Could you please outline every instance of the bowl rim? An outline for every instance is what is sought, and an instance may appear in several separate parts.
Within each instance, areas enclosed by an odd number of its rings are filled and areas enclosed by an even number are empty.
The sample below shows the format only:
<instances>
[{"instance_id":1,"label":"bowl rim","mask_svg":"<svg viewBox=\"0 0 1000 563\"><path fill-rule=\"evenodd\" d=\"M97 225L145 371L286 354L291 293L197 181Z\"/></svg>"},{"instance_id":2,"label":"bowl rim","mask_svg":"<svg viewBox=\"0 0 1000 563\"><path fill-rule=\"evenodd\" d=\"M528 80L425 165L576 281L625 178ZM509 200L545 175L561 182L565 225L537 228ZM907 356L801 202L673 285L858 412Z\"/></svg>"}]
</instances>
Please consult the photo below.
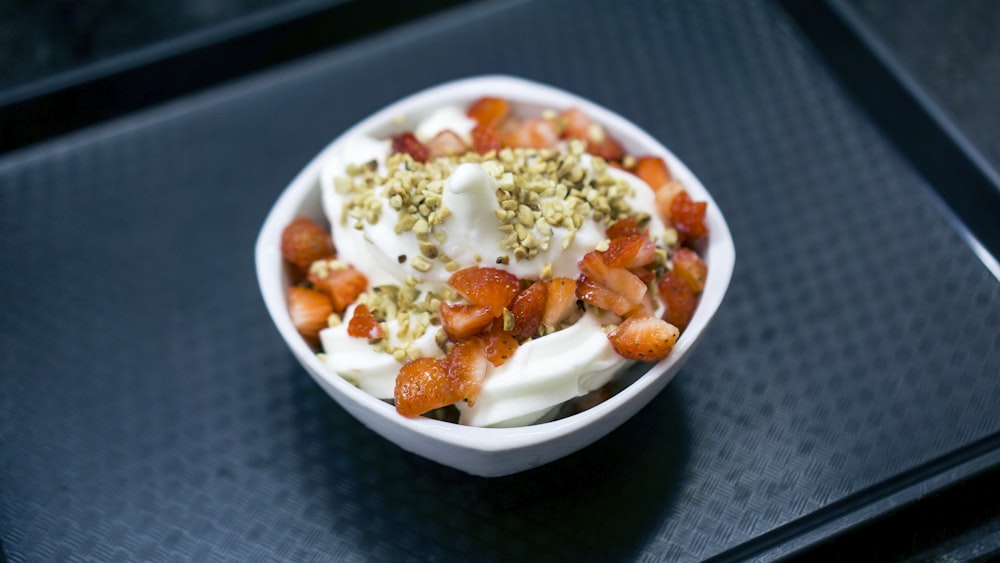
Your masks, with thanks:
<instances>
[{"instance_id":1,"label":"bowl rim","mask_svg":"<svg viewBox=\"0 0 1000 563\"><path fill-rule=\"evenodd\" d=\"M617 422L623 422L661 390L686 360L720 306L731 280L735 263L735 249L731 233L720 208L698 178L665 146L629 120L589 100L555 87L519 77L499 74L488 74L453 80L429 87L401 99L377 111L340 134L310 160L282 191L269 211L259 232L255 246L255 267L259 288L272 321L295 356L342 407L353 413L343 401L350 400L387 422L428 438L463 448L492 453L529 447L567 436L610 417L624 407L639 402L633 411ZM693 317L668 357L650 366L648 370L612 397L588 409L554 421L512 428L471 427L424 417L410 418L400 416L392 405L365 392L329 370L294 328L287 311L286 298L288 280L283 271L280 253L280 232L301 210L311 197L319 198L319 176L323 163L339 144L363 132L388 129L403 130L398 124L399 116L419 115L447 103L467 103L483 95L500 95L516 104L532 104L559 109L578 107L622 142L630 154L650 154L664 158L674 177L679 178L694 199L708 202L706 217L710 232L705 255L709 267L705 290ZM642 146L638 153L630 147Z\"/></svg>"}]
</instances>

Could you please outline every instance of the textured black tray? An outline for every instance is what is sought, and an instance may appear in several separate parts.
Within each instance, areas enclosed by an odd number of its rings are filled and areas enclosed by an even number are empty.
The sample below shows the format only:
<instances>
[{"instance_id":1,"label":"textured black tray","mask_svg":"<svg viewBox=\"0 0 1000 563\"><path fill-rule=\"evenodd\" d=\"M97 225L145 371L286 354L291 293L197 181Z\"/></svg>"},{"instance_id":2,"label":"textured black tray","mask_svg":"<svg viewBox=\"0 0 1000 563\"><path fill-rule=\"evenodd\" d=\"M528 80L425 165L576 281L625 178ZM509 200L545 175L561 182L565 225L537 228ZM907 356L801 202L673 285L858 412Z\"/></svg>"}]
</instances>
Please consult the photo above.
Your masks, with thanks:
<instances>
[{"instance_id":1,"label":"textured black tray","mask_svg":"<svg viewBox=\"0 0 1000 563\"><path fill-rule=\"evenodd\" d=\"M480 3L298 62L0 157L0 537L10 560L345 559L413 560L770 558L810 544L905 501L1000 463L1000 287L968 245L936 193L848 100L787 15L776 4L736 2L562 2ZM567 88L624 114L670 146L700 176L727 216L738 248L731 290L699 350L662 395L630 422L590 448L540 469L502 479L476 479L407 454L356 423L319 389L286 350L261 305L250 252L259 226L276 194L328 139L385 103L449 78L489 72L517 74Z\"/></svg>"}]
</instances>

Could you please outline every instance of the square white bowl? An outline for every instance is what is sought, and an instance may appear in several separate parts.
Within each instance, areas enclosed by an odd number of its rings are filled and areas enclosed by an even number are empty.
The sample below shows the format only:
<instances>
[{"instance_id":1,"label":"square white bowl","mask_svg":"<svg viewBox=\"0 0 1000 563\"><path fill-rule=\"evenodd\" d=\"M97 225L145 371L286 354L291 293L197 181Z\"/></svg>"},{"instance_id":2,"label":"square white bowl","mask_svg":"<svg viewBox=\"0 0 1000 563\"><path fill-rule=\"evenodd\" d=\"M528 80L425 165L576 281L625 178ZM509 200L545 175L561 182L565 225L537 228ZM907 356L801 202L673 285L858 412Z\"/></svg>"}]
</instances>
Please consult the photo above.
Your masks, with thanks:
<instances>
[{"instance_id":1,"label":"square white bowl","mask_svg":"<svg viewBox=\"0 0 1000 563\"><path fill-rule=\"evenodd\" d=\"M721 303L731 278L735 259L733 240L721 211L699 180L664 146L634 124L607 109L565 91L511 76L489 75L453 81L419 92L378 111L341 135L319 153L282 192L266 218L257 240L255 254L258 281L267 309L288 347L319 385L349 413L378 434L410 452L471 474L489 477L507 475L536 467L577 451L609 433L640 410L662 390L689 357ZM426 418L409 418L399 415L393 406L362 391L328 369L296 331L288 314L286 296L290 280L280 253L280 237L285 226L300 214L327 225L321 204L320 169L325 159L342 143L361 133L380 138L413 128L420 119L444 104L464 107L477 98L488 95L504 97L512 102L515 109L537 114L546 109L561 110L576 106L607 129L623 146L628 154L661 156L695 201L708 201L706 220L710 233L702 255L708 267L707 284L693 318L667 358L655 364L636 363L618 376L631 383L611 398L591 408L564 418L527 427L505 428L470 427Z\"/></svg>"}]
</instances>

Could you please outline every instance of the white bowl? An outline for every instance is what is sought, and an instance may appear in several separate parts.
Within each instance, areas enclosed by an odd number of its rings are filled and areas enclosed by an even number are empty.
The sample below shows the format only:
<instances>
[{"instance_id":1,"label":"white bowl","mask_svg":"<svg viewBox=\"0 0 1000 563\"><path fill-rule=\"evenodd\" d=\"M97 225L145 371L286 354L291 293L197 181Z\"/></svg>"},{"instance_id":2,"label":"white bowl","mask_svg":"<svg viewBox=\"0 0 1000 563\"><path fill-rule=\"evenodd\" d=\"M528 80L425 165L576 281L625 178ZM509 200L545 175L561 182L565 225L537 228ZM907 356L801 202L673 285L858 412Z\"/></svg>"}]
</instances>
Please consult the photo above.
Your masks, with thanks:
<instances>
[{"instance_id":1,"label":"white bowl","mask_svg":"<svg viewBox=\"0 0 1000 563\"><path fill-rule=\"evenodd\" d=\"M369 428L406 450L442 464L479 476L502 476L533 468L567 455L594 442L630 418L660 392L689 357L720 304L730 282L735 258L732 237L721 212L699 180L665 147L635 125L615 113L570 93L521 78L491 75L453 81L416 93L370 116L337 138L309 163L283 191L264 222L257 241L255 255L258 280L267 309L285 342L309 373L336 402ZM532 112L577 107L602 125L633 155L651 154L664 158L676 178L680 179L694 200L708 201L707 222L710 232L704 255L708 268L707 284L696 312L667 359L654 364L636 364L620 375L631 383L613 397L589 409L555 421L517 428L489 428L471 427L425 418L407 418L398 414L393 406L364 392L330 371L293 327L285 301L289 280L280 252L281 230L298 214L326 223L321 204L319 175L322 161L340 143L360 133L383 137L411 127L432 110L446 103L463 106L484 95L501 96Z\"/></svg>"}]
</instances>

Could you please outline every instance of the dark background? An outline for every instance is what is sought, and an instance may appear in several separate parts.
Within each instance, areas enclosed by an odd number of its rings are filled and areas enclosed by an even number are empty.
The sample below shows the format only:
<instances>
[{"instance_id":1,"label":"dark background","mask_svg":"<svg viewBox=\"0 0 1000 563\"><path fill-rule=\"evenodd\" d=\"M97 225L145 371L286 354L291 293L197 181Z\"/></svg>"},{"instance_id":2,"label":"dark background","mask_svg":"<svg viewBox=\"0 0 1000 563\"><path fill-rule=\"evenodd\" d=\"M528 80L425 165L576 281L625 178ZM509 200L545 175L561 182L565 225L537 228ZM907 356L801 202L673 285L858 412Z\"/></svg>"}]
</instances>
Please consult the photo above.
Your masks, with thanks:
<instances>
[{"instance_id":1,"label":"dark background","mask_svg":"<svg viewBox=\"0 0 1000 563\"><path fill-rule=\"evenodd\" d=\"M1000 414L1000 284L968 246L968 231L995 250L996 169L1000 163L1000 4L988 1L674 2L172 2L0 2L0 142L0 306L0 541L10 560L261 559L703 559L855 557L874 560L983 557L1000 549ZM256 230L281 187L330 138L377 107L431 83L485 71L510 72L571 89L635 120L677 152L713 191L735 234L738 259L733 285L703 347L659 399L608 438L565 460L509 479L477 480L403 453L351 420L296 366L263 311L252 274L251 249Z\"/></svg>"}]
</instances>

